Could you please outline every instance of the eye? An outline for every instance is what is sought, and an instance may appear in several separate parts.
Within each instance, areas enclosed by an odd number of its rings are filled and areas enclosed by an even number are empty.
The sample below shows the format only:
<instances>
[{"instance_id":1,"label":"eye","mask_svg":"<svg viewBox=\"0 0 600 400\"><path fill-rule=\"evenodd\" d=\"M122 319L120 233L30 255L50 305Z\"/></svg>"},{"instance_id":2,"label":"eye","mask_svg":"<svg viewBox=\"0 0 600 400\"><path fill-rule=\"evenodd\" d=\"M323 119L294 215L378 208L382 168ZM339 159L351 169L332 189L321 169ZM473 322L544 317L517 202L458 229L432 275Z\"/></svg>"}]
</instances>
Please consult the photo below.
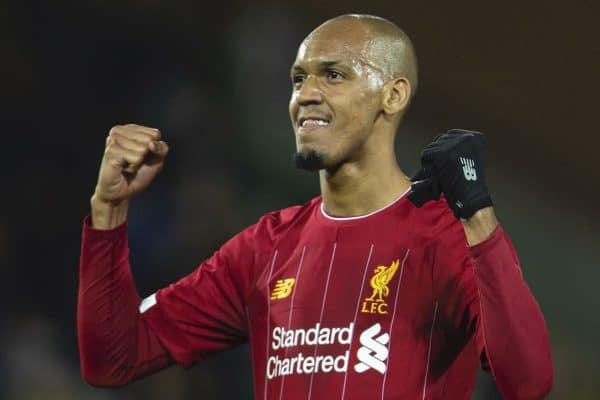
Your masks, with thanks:
<instances>
[{"instance_id":1,"label":"eye","mask_svg":"<svg viewBox=\"0 0 600 400\"><path fill-rule=\"evenodd\" d=\"M341 72L334 70L328 70L327 73L327 77L332 80L341 80L345 77L344 76Z\"/></svg>"},{"instance_id":2,"label":"eye","mask_svg":"<svg viewBox=\"0 0 600 400\"><path fill-rule=\"evenodd\" d=\"M296 87L303 83L306 78L305 75L301 74L294 74L292 77L292 82L295 87Z\"/></svg>"}]
</instances>

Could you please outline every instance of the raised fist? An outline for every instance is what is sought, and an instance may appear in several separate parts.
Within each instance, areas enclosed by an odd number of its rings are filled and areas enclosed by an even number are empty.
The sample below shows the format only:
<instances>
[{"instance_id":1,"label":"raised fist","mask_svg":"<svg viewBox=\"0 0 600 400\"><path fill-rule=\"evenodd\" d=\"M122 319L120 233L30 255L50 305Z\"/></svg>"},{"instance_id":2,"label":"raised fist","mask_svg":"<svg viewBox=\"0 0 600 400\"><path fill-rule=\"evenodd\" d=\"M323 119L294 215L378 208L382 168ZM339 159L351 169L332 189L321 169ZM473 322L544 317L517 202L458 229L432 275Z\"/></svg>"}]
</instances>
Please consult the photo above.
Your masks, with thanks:
<instances>
[{"instance_id":1,"label":"raised fist","mask_svg":"<svg viewBox=\"0 0 600 400\"><path fill-rule=\"evenodd\" d=\"M457 129L452 129L438 137L424 149L421 155L421 168L412 178L412 192L408 197L415 205L420 206L430 200L438 199L443 192L448 204L457 218L467 219L480 209L493 205L485 180L485 136L479 132Z\"/></svg>"},{"instance_id":2,"label":"raised fist","mask_svg":"<svg viewBox=\"0 0 600 400\"><path fill-rule=\"evenodd\" d=\"M106 146L99 173L98 181L93 198L93 202L116 206L127 201L147 188L158 173L162 168L169 149L167 144L161 140L161 133L156 129L133 124L113 126L106 140Z\"/></svg>"}]
</instances>

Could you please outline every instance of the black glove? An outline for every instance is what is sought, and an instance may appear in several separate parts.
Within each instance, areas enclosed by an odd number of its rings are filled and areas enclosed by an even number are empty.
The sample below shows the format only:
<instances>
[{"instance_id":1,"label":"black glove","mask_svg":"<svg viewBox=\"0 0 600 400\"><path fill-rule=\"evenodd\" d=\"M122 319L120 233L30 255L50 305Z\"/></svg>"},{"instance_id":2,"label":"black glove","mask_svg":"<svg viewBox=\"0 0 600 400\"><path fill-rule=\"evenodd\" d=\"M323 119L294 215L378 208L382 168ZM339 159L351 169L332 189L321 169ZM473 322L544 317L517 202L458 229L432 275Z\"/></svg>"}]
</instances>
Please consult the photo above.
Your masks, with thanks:
<instances>
[{"instance_id":1,"label":"black glove","mask_svg":"<svg viewBox=\"0 0 600 400\"><path fill-rule=\"evenodd\" d=\"M421 155L421 163L422 167L412 178L412 192L408 197L418 208L430 200L439 199L441 193L444 193L449 206L457 218L469 219L477 210L493 205L485 181L484 171L485 165L485 138L482 133L458 129L452 129L438 137L424 149Z\"/></svg>"}]
</instances>

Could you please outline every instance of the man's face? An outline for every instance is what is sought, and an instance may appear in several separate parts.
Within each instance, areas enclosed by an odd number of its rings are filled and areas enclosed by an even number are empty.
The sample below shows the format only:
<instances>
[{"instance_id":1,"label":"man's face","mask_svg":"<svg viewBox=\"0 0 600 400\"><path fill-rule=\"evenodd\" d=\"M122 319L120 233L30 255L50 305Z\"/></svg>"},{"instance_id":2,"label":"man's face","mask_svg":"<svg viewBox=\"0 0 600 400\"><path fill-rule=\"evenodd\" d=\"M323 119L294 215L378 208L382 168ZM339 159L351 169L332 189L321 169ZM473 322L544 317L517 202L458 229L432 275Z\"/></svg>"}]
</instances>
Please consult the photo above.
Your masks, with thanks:
<instances>
[{"instance_id":1,"label":"man's face","mask_svg":"<svg viewBox=\"0 0 600 400\"><path fill-rule=\"evenodd\" d=\"M362 146L371 133L374 123L380 112L380 94L383 83L382 74L369 60L367 44L362 35L346 30L327 27L305 39L298 51L296 59L291 71L293 89L289 105L290 118L295 132L297 152L296 161L299 167L311 170L325 169L333 169L348 161L360 156Z\"/></svg>"}]
</instances>

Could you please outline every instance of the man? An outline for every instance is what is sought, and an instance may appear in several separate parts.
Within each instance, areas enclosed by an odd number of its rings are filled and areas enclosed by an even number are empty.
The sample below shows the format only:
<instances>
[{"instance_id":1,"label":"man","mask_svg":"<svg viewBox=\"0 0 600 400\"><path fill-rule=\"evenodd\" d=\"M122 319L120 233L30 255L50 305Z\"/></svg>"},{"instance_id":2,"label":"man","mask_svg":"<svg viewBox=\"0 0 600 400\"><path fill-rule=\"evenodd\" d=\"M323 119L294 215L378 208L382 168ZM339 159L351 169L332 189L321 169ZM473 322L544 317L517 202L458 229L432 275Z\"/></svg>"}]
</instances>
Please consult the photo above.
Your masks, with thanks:
<instances>
[{"instance_id":1,"label":"man","mask_svg":"<svg viewBox=\"0 0 600 400\"><path fill-rule=\"evenodd\" d=\"M291 73L293 88L289 109L296 140L296 165L319 173L321 195L302 205L270 213L231 239L187 277L140 301L132 279L128 257L126 222L129 200L144 190L162 167L169 148L157 130L136 125L116 126L110 131L89 218L84 221L78 312L78 328L83 377L92 385L121 386L176 362L187 367L215 353L248 341L252 352L255 397L265 399L470 399L478 362L493 373L500 391L509 399L540 399L550 391L553 377L548 335L542 313L522 277L514 248L497 221L484 180L483 135L455 129L440 137L422 152L422 167L413 184L397 166L393 143L398 126L417 87L416 58L409 38L390 21L366 15L346 15L324 22L301 43Z\"/></svg>"}]
</instances>

